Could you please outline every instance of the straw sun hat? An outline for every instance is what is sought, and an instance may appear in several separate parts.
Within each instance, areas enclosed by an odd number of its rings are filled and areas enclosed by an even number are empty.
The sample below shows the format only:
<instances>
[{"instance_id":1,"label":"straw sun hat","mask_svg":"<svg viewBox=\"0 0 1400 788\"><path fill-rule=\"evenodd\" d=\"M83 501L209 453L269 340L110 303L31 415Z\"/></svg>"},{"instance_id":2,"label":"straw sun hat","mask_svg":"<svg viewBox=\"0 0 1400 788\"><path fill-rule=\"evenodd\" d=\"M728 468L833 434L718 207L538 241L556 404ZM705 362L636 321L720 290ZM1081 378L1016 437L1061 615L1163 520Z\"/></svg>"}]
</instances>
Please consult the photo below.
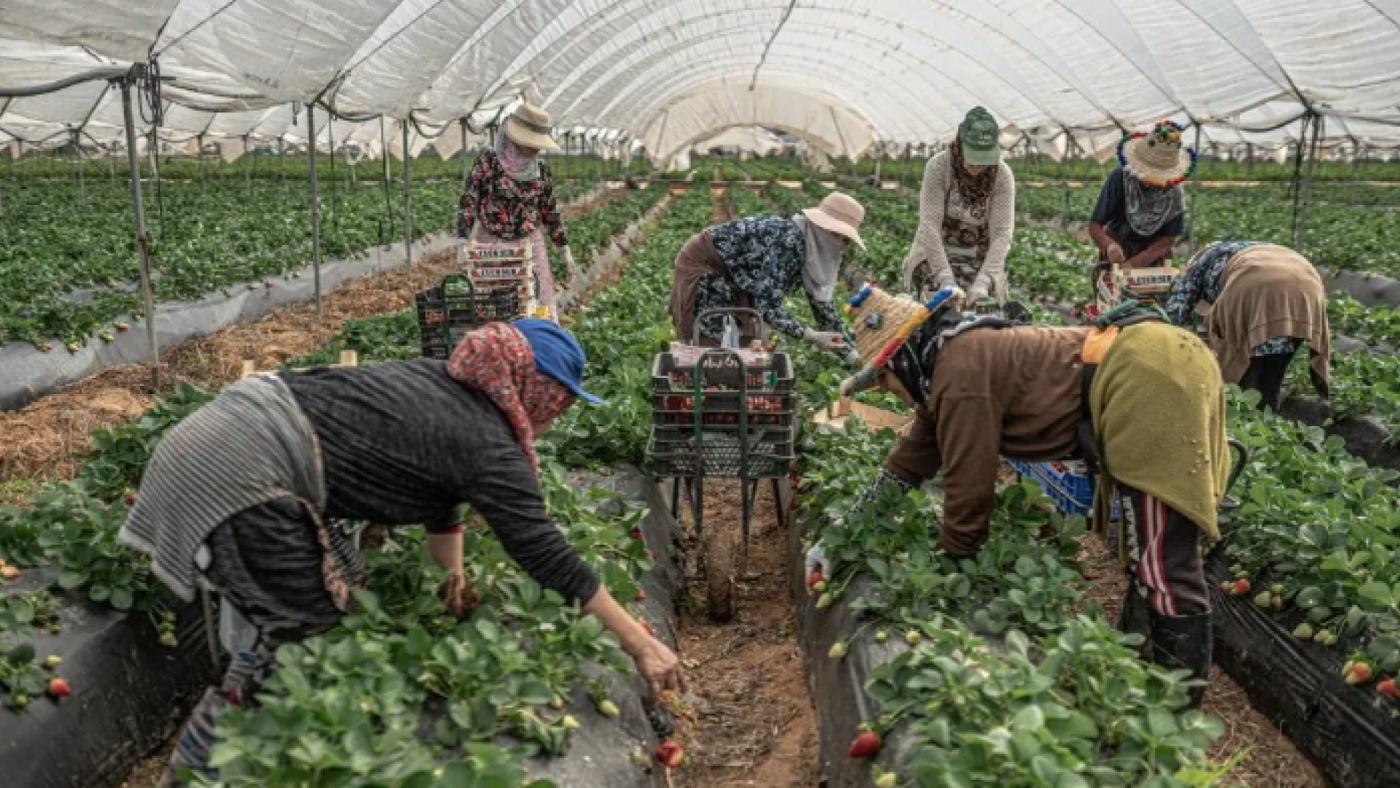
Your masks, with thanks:
<instances>
[{"instance_id":1,"label":"straw sun hat","mask_svg":"<svg viewBox=\"0 0 1400 788\"><path fill-rule=\"evenodd\" d=\"M527 103L522 103L504 123L504 130L508 139L520 146L538 150L556 150L558 146L551 136L550 116L541 109Z\"/></svg>"},{"instance_id":2,"label":"straw sun hat","mask_svg":"<svg viewBox=\"0 0 1400 788\"><path fill-rule=\"evenodd\" d=\"M846 311L851 317L858 355L872 369L879 369L923 323L947 308L955 308L964 296L964 292L955 287L945 288L939 291L925 304L903 296L893 296L880 289L873 282L865 285L848 303Z\"/></svg>"},{"instance_id":3,"label":"straw sun hat","mask_svg":"<svg viewBox=\"0 0 1400 788\"><path fill-rule=\"evenodd\" d=\"M1123 138L1118 147L1118 159L1121 167L1142 182L1150 186L1167 187L1178 185L1190 177L1196 166L1196 152L1182 143L1182 133L1185 127L1168 120L1164 120L1155 125L1150 132L1135 132Z\"/></svg>"},{"instance_id":4,"label":"straw sun hat","mask_svg":"<svg viewBox=\"0 0 1400 788\"><path fill-rule=\"evenodd\" d=\"M847 238L858 245L861 249L865 249L865 245L859 234L859 228L865 213L864 208L853 198L841 192L832 192L823 199L817 208L804 209L803 213L812 222L822 228Z\"/></svg>"}]
</instances>

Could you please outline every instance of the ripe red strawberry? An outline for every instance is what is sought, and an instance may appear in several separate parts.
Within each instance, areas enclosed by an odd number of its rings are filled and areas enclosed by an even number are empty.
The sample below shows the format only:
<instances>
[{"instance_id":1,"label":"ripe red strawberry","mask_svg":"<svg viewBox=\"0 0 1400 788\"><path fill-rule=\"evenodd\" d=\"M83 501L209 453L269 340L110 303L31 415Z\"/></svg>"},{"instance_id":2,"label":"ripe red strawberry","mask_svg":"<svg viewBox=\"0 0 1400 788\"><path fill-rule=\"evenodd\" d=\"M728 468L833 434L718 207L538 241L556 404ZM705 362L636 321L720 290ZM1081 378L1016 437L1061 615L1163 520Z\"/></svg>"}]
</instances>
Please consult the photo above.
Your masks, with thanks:
<instances>
[{"instance_id":1,"label":"ripe red strawberry","mask_svg":"<svg viewBox=\"0 0 1400 788\"><path fill-rule=\"evenodd\" d=\"M1392 698L1400 699L1400 689L1397 688L1394 679L1387 679L1377 684L1377 691Z\"/></svg>"},{"instance_id":2,"label":"ripe red strawberry","mask_svg":"<svg viewBox=\"0 0 1400 788\"><path fill-rule=\"evenodd\" d=\"M859 734L853 741L848 750L848 758L861 758L870 757L878 753L881 747L880 737L872 731L866 731Z\"/></svg>"},{"instance_id":3,"label":"ripe red strawberry","mask_svg":"<svg viewBox=\"0 0 1400 788\"><path fill-rule=\"evenodd\" d=\"M46 341L42 346L42 351L46 353L52 351L53 347L52 343Z\"/></svg>"},{"instance_id":4,"label":"ripe red strawberry","mask_svg":"<svg viewBox=\"0 0 1400 788\"><path fill-rule=\"evenodd\" d=\"M819 568L810 573L806 579L806 585L809 590L813 588L818 583L822 581L823 577Z\"/></svg>"},{"instance_id":5,"label":"ripe red strawberry","mask_svg":"<svg viewBox=\"0 0 1400 788\"><path fill-rule=\"evenodd\" d=\"M655 633L650 623L646 621L642 621L641 624L642 628L650 635L654 637Z\"/></svg>"},{"instance_id":6,"label":"ripe red strawberry","mask_svg":"<svg viewBox=\"0 0 1400 788\"><path fill-rule=\"evenodd\" d=\"M629 537L635 540L641 540L643 537L641 532L639 528L633 528L630 532Z\"/></svg>"},{"instance_id":7,"label":"ripe red strawberry","mask_svg":"<svg viewBox=\"0 0 1400 788\"><path fill-rule=\"evenodd\" d=\"M661 742L655 753L656 759L662 764L668 768L673 769L681 766L684 756L683 749L679 743L671 740Z\"/></svg>"},{"instance_id":8,"label":"ripe red strawberry","mask_svg":"<svg viewBox=\"0 0 1400 788\"><path fill-rule=\"evenodd\" d=\"M130 492L124 496L124 500L127 506L134 506L136 502L137 498L136 493Z\"/></svg>"},{"instance_id":9,"label":"ripe red strawberry","mask_svg":"<svg viewBox=\"0 0 1400 788\"><path fill-rule=\"evenodd\" d=\"M637 594L636 601L641 602L645 601L647 599L647 595L644 589L639 589Z\"/></svg>"},{"instance_id":10,"label":"ripe red strawberry","mask_svg":"<svg viewBox=\"0 0 1400 788\"><path fill-rule=\"evenodd\" d=\"M72 694L71 687L65 679L55 677L49 683L47 692L51 697L58 698L66 697Z\"/></svg>"},{"instance_id":11,"label":"ripe red strawberry","mask_svg":"<svg viewBox=\"0 0 1400 788\"><path fill-rule=\"evenodd\" d=\"M1250 582L1246 579L1237 579L1233 585L1233 594L1239 596L1247 595L1250 590Z\"/></svg>"}]
</instances>

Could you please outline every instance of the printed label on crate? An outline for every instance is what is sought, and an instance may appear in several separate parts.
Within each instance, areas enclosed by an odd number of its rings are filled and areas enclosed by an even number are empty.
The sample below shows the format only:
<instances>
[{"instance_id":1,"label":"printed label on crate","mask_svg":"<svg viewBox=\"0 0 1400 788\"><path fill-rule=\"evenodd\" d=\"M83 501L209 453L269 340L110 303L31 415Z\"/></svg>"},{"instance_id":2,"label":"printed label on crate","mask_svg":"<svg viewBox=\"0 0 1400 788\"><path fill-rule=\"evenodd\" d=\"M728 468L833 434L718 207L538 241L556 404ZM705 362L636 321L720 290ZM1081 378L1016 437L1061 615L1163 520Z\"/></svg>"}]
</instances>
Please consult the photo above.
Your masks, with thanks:
<instances>
[{"instance_id":1,"label":"printed label on crate","mask_svg":"<svg viewBox=\"0 0 1400 788\"><path fill-rule=\"evenodd\" d=\"M529 260L532 255L532 249L530 241L497 243L482 243L473 241L468 244L467 251L468 260Z\"/></svg>"},{"instance_id":2,"label":"printed label on crate","mask_svg":"<svg viewBox=\"0 0 1400 788\"><path fill-rule=\"evenodd\" d=\"M711 348L673 343L671 349L676 368L693 367L702 355ZM770 354L749 349L740 349L729 353L737 353L746 365L756 366L761 365L767 365L771 359ZM733 359L732 355L728 358Z\"/></svg>"},{"instance_id":3,"label":"printed label on crate","mask_svg":"<svg viewBox=\"0 0 1400 788\"><path fill-rule=\"evenodd\" d=\"M473 282L493 282L523 279L526 275L527 267L523 266L475 266L470 271L470 275Z\"/></svg>"}]
</instances>

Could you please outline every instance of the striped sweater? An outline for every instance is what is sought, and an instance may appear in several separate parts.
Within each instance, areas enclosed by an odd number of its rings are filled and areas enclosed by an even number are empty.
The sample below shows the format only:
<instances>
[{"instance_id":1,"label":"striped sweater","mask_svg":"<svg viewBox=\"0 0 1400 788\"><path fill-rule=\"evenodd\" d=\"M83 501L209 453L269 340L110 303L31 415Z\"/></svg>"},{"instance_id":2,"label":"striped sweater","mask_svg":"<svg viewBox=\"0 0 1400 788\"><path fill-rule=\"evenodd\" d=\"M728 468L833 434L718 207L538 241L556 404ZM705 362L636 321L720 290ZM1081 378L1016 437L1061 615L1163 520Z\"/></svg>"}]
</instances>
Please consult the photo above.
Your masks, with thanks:
<instances>
[{"instance_id":1,"label":"striped sweater","mask_svg":"<svg viewBox=\"0 0 1400 788\"><path fill-rule=\"evenodd\" d=\"M181 421L161 439L143 475L139 496L118 536L121 543L152 556L152 572L185 601L193 600L198 581L195 554L219 524L241 511L278 498L293 497L308 502L317 512L326 509L326 491L315 434L287 385L277 376L252 376L229 387L218 398Z\"/></svg>"}]
</instances>

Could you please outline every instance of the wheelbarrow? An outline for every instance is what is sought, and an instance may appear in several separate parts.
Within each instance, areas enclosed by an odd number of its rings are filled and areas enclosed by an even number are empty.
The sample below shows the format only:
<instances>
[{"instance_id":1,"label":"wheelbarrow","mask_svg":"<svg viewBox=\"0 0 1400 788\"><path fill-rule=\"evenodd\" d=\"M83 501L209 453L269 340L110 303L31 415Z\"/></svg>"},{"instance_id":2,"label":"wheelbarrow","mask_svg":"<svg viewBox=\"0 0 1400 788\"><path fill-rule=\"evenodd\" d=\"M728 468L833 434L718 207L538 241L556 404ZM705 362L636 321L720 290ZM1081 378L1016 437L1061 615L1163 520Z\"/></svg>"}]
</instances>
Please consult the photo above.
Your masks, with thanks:
<instances>
[{"instance_id":1,"label":"wheelbarrow","mask_svg":"<svg viewBox=\"0 0 1400 788\"><path fill-rule=\"evenodd\" d=\"M736 347L701 348L700 327L707 316L748 314L758 318L754 309L708 309L697 316L693 345L678 345L658 355L653 368L654 424L647 452L657 479L672 478L672 515L678 515L684 485L700 550L711 619L722 621L733 617L733 578L747 573L748 549L753 507L761 480L771 479L775 501L795 455L795 378L790 356ZM727 528L704 528L705 478L738 478L741 491L741 532L737 535ZM781 524L785 515L780 505L776 507Z\"/></svg>"}]
</instances>

